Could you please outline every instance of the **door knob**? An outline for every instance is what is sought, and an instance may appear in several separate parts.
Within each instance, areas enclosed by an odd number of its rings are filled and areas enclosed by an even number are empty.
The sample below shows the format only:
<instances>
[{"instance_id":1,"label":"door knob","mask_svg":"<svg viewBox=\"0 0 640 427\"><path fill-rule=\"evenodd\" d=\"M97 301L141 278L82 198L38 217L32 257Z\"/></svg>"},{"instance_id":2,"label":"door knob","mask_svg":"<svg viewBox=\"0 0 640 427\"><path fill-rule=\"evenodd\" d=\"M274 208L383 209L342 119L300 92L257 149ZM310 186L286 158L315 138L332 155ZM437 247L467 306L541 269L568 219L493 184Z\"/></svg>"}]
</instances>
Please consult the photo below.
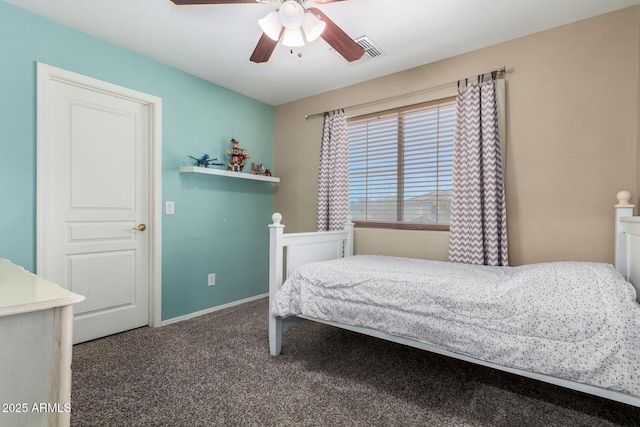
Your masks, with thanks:
<instances>
[{"instance_id":1,"label":"door knob","mask_svg":"<svg viewBox=\"0 0 640 427\"><path fill-rule=\"evenodd\" d=\"M132 228L132 230L143 231L145 231L147 227L146 226L145 224L140 224L136 227Z\"/></svg>"}]
</instances>

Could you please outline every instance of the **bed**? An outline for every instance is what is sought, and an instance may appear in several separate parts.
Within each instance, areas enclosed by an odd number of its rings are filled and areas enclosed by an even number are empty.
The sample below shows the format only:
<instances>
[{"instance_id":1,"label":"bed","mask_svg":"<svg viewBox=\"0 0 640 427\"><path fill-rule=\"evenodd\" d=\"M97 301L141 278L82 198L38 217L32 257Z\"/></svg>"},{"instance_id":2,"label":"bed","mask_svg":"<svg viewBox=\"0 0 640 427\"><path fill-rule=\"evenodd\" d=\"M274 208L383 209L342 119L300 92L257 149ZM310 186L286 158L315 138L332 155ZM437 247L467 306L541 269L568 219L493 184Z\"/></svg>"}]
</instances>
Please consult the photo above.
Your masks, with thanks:
<instances>
[{"instance_id":1,"label":"bed","mask_svg":"<svg viewBox=\"0 0 640 427\"><path fill-rule=\"evenodd\" d=\"M621 192L616 207L615 267L604 263L576 262L556 262L513 267L488 267L403 258L353 254L353 225L349 219L341 231L302 233L284 233L281 214L275 213L270 227L269 336L271 355L280 355L283 331L303 319L310 320L384 339L640 407L640 246L640 217L634 217L627 192Z\"/></svg>"}]
</instances>

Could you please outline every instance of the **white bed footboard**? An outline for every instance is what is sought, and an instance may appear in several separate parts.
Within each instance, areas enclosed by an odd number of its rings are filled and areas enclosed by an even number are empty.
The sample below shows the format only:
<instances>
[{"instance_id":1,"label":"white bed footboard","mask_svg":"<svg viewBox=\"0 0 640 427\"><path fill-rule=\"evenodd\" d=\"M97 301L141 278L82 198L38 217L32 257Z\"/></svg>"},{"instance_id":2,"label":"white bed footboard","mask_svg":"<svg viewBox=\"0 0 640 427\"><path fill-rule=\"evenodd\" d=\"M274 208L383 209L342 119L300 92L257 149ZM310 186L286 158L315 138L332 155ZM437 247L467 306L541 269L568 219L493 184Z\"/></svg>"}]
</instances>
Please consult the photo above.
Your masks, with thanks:
<instances>
[{"instance_id":1,"label":"white bed footboard","mask_svg":"<svg viewBox=\"0 0 640 427\"><path fill-rule=\"evenodd\" d=\"M353 255L353 224L349 215L343 230L320 232L292 233L285 234L281 214L275 212L272 216L273 223L269 225L270 231L269 291L269 302L273 301L275 294L281 287L287 276L297 267L311 262L324 261ZM281 350L281 343L282 333L287 329L283 327L283 319L269 314L269 331L270 351L272 355L278 355Z\"/></svg>"},{"instance_id":2,"label":"white bed footboard","mask_svg":"<svg viewBox=\"0 0 640 427\"><path fill-rule=\"evenodd\" d=\"M615 265L618 272L624 276L626 280L632 284L636 290L637 300L640 304L640 217L633 215L633 211L634 205L629 203L630 197L630 193L626 191L622 191L617 194L619 202L616 206L616 227L615 256Z\"/></svg>"}]
</instances>

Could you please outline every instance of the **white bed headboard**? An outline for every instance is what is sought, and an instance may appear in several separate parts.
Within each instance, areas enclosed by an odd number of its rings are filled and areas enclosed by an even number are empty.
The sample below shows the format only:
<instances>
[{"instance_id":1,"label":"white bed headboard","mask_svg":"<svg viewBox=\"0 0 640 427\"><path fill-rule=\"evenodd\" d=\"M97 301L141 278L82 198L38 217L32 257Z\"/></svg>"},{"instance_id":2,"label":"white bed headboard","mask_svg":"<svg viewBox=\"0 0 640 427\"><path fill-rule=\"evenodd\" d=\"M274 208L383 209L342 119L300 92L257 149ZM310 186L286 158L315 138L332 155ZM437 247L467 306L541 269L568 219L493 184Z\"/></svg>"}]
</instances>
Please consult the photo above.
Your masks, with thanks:
<instances>
[{"instance_id":1,"label":"white bed headboard","mask_svg":"<svg viewBox=\"0 0 640 427\"><path fill-rule=\"evenodd\" d=\"M636 290L637 300L640 304L640 216L633 216L634 205L629 203L631 197L629 191L620 191L617 196L619 203L615 206L616 210L615 266L618 272L624 276L626 280L632 284Z\"/></svg>"}]
</instances>

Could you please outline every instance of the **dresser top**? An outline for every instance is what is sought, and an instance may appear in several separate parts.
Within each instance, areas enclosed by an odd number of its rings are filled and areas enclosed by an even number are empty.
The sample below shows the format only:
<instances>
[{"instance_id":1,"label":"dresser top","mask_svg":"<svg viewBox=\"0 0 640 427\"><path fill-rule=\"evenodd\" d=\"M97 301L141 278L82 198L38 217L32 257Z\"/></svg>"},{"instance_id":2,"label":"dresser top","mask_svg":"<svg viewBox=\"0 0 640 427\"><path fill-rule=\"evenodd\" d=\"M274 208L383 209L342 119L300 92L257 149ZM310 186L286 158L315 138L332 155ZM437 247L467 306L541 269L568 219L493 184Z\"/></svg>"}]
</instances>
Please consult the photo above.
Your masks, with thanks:
<instances>
[{"instance_id":1,"label":"dresser top","mask_svg":"<svg viewBox=\"0 0 640 427\"><path fill-rule=\"evenodd\" d=\"M33 274L5 259L0 259L0 316L10 315L53 308L76 303L85 300L83 296L74 293L54 283Z\"/></svg>"}]
</instances>

